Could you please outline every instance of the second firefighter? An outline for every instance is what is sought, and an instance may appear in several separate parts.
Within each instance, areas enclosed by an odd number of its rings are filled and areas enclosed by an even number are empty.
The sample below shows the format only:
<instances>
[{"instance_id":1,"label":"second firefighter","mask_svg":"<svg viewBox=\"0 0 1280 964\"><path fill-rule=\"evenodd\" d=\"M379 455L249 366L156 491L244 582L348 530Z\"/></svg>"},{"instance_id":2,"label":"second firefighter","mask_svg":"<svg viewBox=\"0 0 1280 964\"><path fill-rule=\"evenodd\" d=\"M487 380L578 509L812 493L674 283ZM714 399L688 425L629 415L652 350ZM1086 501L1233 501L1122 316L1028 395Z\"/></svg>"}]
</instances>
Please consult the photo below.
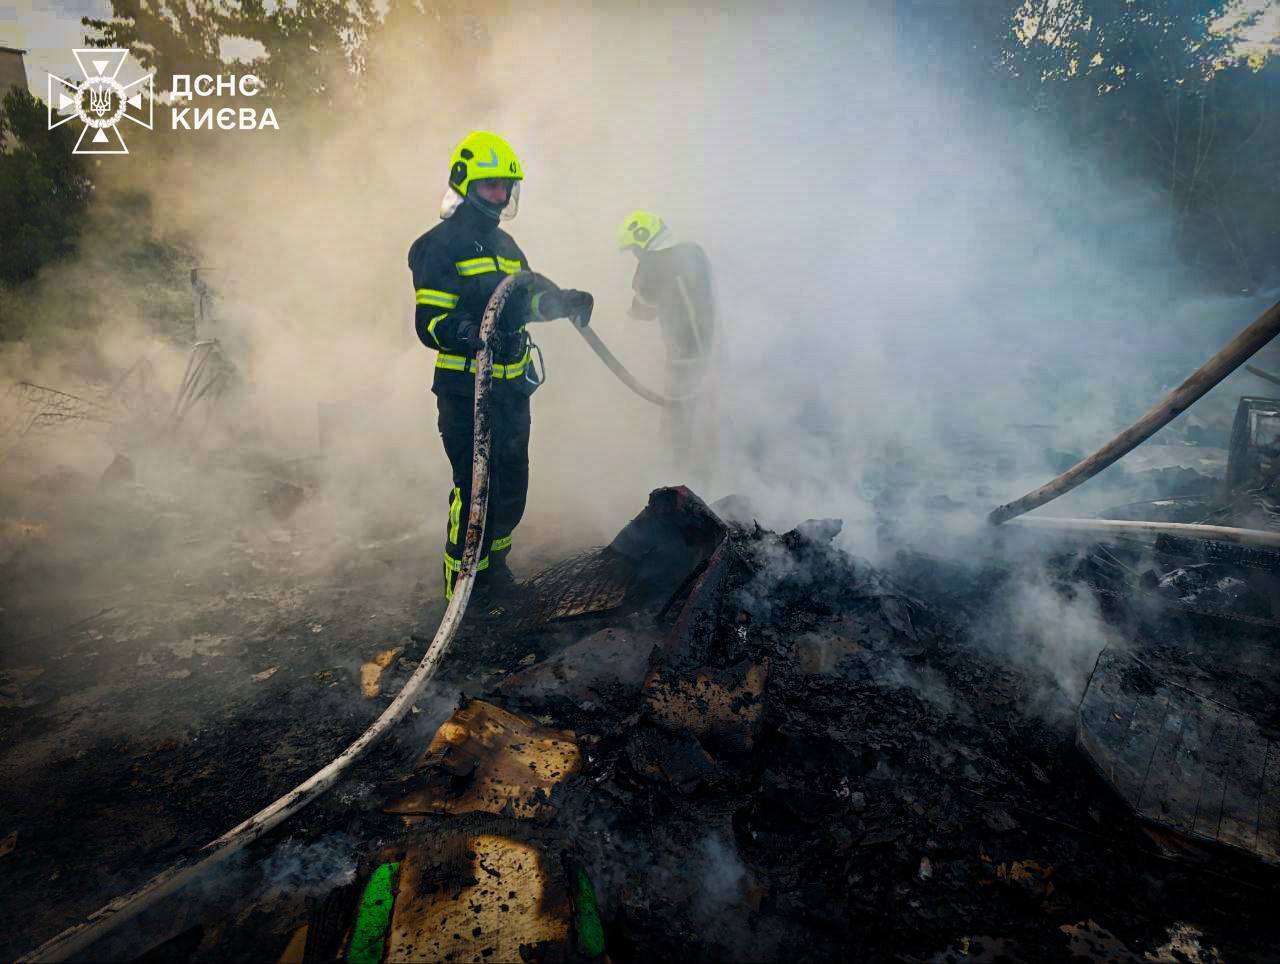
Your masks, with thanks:
<instances>
[{"instance_id":1,"label":"second firefighter","mask_svg":"<svg viewBox=\"0 0 1280 964\"><path fill-rule=\"evenodd\" d=\"M669 226L653 211L635 210L624 219L618 233L619 249L633 253L638 261L632 285L634 295L628 315L635 320L658 321L666 350L667 394L680 401L663 409L664 435L675 467L705 483L714 459L716 441L714 376L720 345L710 263L701 246L693 242L678 242Z\"/></svg>"}]
</instances>

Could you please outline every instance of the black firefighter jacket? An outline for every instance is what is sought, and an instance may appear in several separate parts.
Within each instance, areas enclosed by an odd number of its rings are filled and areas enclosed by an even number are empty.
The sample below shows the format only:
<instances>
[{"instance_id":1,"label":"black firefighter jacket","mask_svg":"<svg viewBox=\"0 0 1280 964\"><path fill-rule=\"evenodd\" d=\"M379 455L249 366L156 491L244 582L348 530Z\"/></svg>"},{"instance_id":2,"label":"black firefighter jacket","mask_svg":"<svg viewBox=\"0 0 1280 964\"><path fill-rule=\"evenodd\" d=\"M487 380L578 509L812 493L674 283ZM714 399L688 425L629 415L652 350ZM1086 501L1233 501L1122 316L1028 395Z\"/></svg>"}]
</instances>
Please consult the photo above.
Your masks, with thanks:
<instances>
[{"instance_id":1,"label":"black firefighter jacket","mask_svg":"<svg viewBox=\"0 0 1280 964\"><path fill-rule=\"evenodd\" d=\"M702 248L694 242L684 242L663 250L641 252L633 281L634 296L630 313L635 319L659 320L670 359L709 358L715 336L716 314L709 260Z\"/></svg>"},{"instance_id":2,"label":"black firefighter jacket","mask_svg":"<svg viewBox=\"0 0 1280 964\"><path fill-rule=\"evenodd\" d=\"M449 218L427 231L412 244L408 257L415 290L415 329L422 343L438 351L432 390L437 394L474 396L475 351L462 342L460 331L470 325L478 326L495 287L508 275L529 269L523 253L513 239L492 220L465 203ZM531 363L530 340L524 327L530 322L544 320L537 310L540 296L555 286L539 283L512 293L497 324L505 334L503 348L494 361L493 388L496 398L509 393L530 394L539 384Z\"/></svg>"}]
</instances>

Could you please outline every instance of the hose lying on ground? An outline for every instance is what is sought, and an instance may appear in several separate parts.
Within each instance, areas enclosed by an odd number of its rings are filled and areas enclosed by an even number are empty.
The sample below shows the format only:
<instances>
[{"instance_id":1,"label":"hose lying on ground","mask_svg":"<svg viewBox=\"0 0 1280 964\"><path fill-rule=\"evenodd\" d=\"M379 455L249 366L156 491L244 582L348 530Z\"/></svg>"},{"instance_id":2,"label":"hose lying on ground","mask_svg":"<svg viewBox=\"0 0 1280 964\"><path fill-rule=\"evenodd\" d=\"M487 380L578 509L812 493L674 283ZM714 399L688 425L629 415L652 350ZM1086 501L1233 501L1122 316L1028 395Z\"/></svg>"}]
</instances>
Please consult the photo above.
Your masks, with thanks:
<instances>
[{"instance_id":1,"label":"hose lying on ground","mask_svg":"<svg viewBox=\"0 0 1280 964\"><path fill-rule=\"evenodd\" d=\"M991 524L998 525L1056 499L1108 467L1173 420L1280 333L1280 302L1277 302L1147 413L1105 445L1051 481L1015 501L995 508L987 518Z\"/></svg>"},{"instance_id":2,"label":"hose lying on ground","mask_svg":"<svg viewBox=\"0 0 1280 964\"><path fill-rule=\"evenodd\" d=\"M1244 365L1246 371L1265 380L1274 384L1280 385L1280 378L1261 369L1251 365Z\"/></svg>"},{"instance_id":3,"label":"hose lying on ground","mask_svg":"<svg viewBox=\"0 0 1280 964\"><path fill-rule=\"evenodd\" d=\"M575 327L596 354L613 373L629 388L637 395L655 405L662 407L672 407L689 402L700 396L703 392L695 392L680 396L667 396L651 391L639 382L617 358L593 330L587 327Z\"/></svg>"},{"instance_id":4,"label":"hose lying on ground","mask_svg":"<svg viewBox=\"0 0 1280 964\"><path fill-rule=\"evenodd\" d=\"M1280 550L1280 532L1201 524L1122 520L1045 517L1035 516L1017 520L1016 526L1070 533L1146 536L1168 535L1178 537L1228 543L1236 545Z\"/></svg>"},{"instance_id":5,"label":"hose lying on ground","mask_svg":"<svg viewBox=\"0 0 1280 964\"><path fill-rule=\"evenodd\" d=\"M452 595L436 633L419 666L390 705L366 731L330 763L282 797L204 847L200 855L174 865L134 891L112 901L88 917L83 923L70 927L20 960L33 962L60 961L83 950L168 895L203 874L319 797L336 783L340 775L371 748L405 715L437 668L463 619L472 591L484 531L489 491L489 464L491 429L489 398L493 359L487 348L476 355L472 489L463 557ZM479 334L486 343L511 292L540 278L532 272L523 272L505 278L493 293L482 318Z\"/></svg>"}]
</instances>

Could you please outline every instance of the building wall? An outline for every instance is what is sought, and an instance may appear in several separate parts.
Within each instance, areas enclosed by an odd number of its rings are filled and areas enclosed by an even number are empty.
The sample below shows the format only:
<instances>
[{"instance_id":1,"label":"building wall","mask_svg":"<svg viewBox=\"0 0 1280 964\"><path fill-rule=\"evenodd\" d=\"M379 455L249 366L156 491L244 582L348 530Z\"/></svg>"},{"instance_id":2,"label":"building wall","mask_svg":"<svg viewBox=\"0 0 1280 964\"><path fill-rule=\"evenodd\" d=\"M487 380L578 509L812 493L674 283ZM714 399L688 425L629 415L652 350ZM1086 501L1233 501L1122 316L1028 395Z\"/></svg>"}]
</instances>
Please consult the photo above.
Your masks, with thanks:
<instances>
[{"instance_id":1,"label":"building wall","mask_svg":"<svg viewBox=\"0 0 1280 964\"><path fill-rule=\"evenodd\" d=\"M28 84L22 52L6 48L0 50L0 97L12 86L18 86L24 90L28 89Z\"/></svg>"}]
</instances>

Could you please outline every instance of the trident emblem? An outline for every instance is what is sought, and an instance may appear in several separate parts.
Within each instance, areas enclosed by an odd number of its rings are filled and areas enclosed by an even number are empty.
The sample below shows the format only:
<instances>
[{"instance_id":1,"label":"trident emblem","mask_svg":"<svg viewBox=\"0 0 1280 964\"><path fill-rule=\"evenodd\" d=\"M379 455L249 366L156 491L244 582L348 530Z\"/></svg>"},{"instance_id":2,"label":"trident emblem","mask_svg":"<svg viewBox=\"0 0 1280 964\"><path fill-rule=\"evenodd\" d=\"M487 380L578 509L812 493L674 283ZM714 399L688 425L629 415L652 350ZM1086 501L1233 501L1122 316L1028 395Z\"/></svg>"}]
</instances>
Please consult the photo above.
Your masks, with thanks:
<instances>
[{"instance_id":1,"label":"trident emblem","mask_svg":"<svg viewBox=\"0 0 1280 964\"><path fill-rule=\"evenodd\" d=\"M79 83L50 74L48 78L48 127L52 129L77 117L85 126L74 148L76 154L129 154L117 124L122 118L152 129L154 107L152 74L126 85L116 79L128 56L126 49L97 48L72 50L85 80Z\"/></svg>"},{"instance_id":2,"label":"trident emblem","mask_svg":"<svg viewBox=\"0 0 1280 964\"><path fill-rule=\"evenodd\" d=\"M112 92L111 88L104 85L98 86L89 86L90 107L94 114L101 118L110 110L110 96Z\"/></svg>"}]
</instances>

